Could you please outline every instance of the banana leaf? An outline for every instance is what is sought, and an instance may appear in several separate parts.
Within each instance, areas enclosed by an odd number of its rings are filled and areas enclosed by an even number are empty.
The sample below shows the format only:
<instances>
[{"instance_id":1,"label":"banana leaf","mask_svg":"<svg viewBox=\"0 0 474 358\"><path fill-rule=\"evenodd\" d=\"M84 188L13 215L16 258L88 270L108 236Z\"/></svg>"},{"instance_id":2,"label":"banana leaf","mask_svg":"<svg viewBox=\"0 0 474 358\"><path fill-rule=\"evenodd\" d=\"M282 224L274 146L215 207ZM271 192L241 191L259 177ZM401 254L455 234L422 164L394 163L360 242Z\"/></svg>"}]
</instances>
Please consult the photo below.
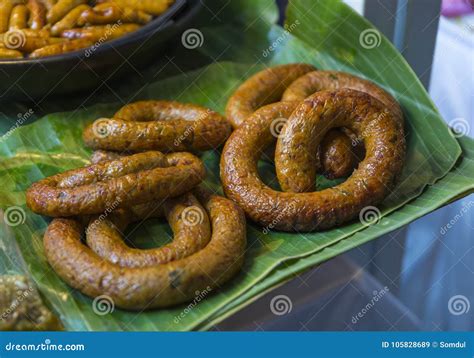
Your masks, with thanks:
<instances>
[{"instance_id":1,"label":"banana leaf","mask_svg":"<svg viewBox=\"0 0 474 358\"><path fill-rule=\"evenodd\" d=\"M69 108L73 111L49 114L11 131L7 127L0 141L0 207L7 213L13 206L24 216L18 225L0 225L0 235L5 248L16 240L32 278L36 282L46 301L60 316L68 330L178 330L205 329L247 304L267 290L312 266L408 223L472 189L472 167L465 167L466 162L472 161L473 141L464 140L462 149L441 117L413 72L393 46L366 21L339 1L292 1L287 9L287 32L275 24L277 13L273 1L241 1L225 3L217 1L206 2L201 30L204 40L201 47L192 50L176 47L175 56L149 70L165 76L143 76L148 82L144 84L141 78L132 78L114 94L101 97L102 104L77 106L77 98L45 103L42 109L46 112ZM129 312L117 309L104 316L94 313L91 299L64 284L46 262L42 246L42 235L49 222L48 218L34 214L26 208L24 192L33 181L69 169L87 164L90 152L82 143L81 136L84 126L97 118L109 116L126 101L150 98L171 99L204 105L223 113L228 96L246 78L266 66L290 62L309 62L319 68L344 70L375 81L389 91L400 101L405 115L408 151L402 177L396 189L378 208L383 218L371 226L356 221L328 231L302 234L275 232L265 233L258 225L248 222L248 245L244 267L236 278L192 307L183 305L168 309L140 312ZM143 248L152 247L169 241L171 234L167 224L158 220L148 220L141 226L130 228L132 244ZM205 187L216 192L222 192L219 181L219 151L203 153L202 157L208 172ZM18 103L3 104L7 123L13 126L17 118L10 114L26 107ZM266 182L271 183L275 172L270 164L261 162L261 173ZM183 58L199 57L207 66L191 71ZM378 35L375 48L359 39L367 29ZM318 177L319 188L336 184ZM8 266L8 256L0 256L2 266Z\"/></svg>"}]
</instances>

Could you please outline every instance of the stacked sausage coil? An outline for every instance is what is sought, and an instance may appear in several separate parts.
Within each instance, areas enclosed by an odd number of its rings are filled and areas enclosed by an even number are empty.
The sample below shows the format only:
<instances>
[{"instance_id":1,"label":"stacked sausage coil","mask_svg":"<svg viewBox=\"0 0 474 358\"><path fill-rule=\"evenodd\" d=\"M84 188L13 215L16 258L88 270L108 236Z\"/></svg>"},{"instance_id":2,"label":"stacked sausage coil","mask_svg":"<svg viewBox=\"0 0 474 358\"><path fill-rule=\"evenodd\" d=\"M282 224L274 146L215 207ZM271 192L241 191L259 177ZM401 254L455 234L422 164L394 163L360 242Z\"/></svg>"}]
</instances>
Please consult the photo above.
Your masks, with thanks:
<instances>
[{"instance_id":1,"label":"stacked sausage coil","mask_svg":"<svg viewBox=\"0 0 474 358\"><path fill-rule=\"evenodd\" d=\"M85 142L95 149L89 166L72 170L43 179L33 184L26 193L27 204L34 212L54 217L44 234L44 246L47 260L60 277L71 286L92 297L108 295L118 307L133 310L167 307L191 300L200 292L218 287L233 277L242 267L246 242L245 218L241 209L228 199L208 193L197 185L205 178L205 167L198 157L188 152L176 152L183 149L197 151L215 149L224 142L230 133L230 125L218 114L202 107L164 101L146 101L127 105L105 124L101 118L84 131ZM151 217L165 217L171 227L174 235L173 241L162 247L144 250L129 247L121 234L130 223L144 220ZM161 149L168 154L153 150L148 149ZM85 244L80 240L85 233ZM123 131L123 125L128 125L127 130ZM104 131L104 126L112 130Z\"/></svg>"},{"instance_id":2,"label":"stacked sausage coil","mask_svg":"<svg viewBox=\"0 0 474 358\"><path fill-rule=\"evenodd\" d=\"M403 114L398 104L390 94L371 82L346 73L317 70L308 64L292 64L270 68L256 74L242 84L229 99L226 109L227 119L204 107L170 101L141 101L124 106L110 118L99 118L84 129L83 138L86 145L94 150L89 166L61 173L34 183L27 192L27 204L34 212L54 217L44 236L45 254L51 266L69 285L92 297L108 295L119 308L132 309L166 307L191 300L199 292L217 287L231 279L241 269L246 243L245 212L249 218L263 226L286 231L308 231L328 229L351 220L366 206L379 204L391 192L402 170L405 153ZM165 217L174 232L174 241L162 247L142 251L126 245L121 234L129 224L151 217ZM204 165L196 154L202 151L215 149L224 144L220 165L221 181L227 198L209 194L199 186L205 175ZM271 156L282 191L273 190L260 179L257 164L265 156ZM317 173L332 178L347 178L343 183L316 192Z\"/></svg>"},{"instance_id":3,"label":"stacked sausage coil","mask_svg":"<svg viewBox=\"0 0 474 358\"><path fill-rule=\"evenodd\" d=\"M402 169L405 152L405 143L402 112L398 104L392 96L373 83L345 73L330 71L317 71L311 66L303 64L293 64L270 68L256 74L242 84L228 101L226 113L236 129L226 143L221 159L221 178L226 195L240 205L250 218L261 225L285 231L308 231L328 229L355 218L364 207L378 204L391 192ZM258 160L273 146L276 173L282 191L273 190L260 179L257 167ZM322 191L314 191L317 172L331 178L349 177L345 182ZM275 133L275 123L281 126L281 131Z\"/></svg>"}]
</instances>

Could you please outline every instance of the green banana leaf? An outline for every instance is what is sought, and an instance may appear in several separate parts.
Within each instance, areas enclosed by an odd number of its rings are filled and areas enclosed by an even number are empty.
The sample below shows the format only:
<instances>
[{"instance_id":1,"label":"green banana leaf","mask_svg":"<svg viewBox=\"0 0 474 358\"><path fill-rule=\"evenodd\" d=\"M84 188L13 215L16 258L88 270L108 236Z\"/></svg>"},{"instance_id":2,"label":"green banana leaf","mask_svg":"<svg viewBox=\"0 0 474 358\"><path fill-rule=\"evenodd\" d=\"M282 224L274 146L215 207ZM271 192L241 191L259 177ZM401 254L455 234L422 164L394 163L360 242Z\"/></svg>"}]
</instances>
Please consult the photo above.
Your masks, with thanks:
<instances>
[{"instance_id":1,"label":"green banana leaf","mask_svg":"<svg viewBox=\"0 0 474 358\"><path fill-rule=\"evenodd\" d=\"M299 272L408 223L472 189L472 168L464 167L472 158L473 141L464 140L462 149L440 116L420 83L409 67L389 42L375 31L371 25L345 5L337 1L311 1L291 1L287 15L287 32L275 24L277 13L273 1L241 1L226 3L211 1L206 3L201 29L204 40L202 46L194 50L178 48L166 64L159 63L149 71L164 76L142 76L151 82L144 86L140 78L133 78L114 94L100 97L104 104L77 108L77 99L52 101L43 105L44 112L70 108L74 111L49 114L7 133L0 139L0 207L6 212L13 207L19 207L24 213L24 221L16 225L0 225L3 253L0 257L1 266L16 268L8 254L8 248L18 245L28 269L48 303L60 316L68 330L177 330L204 329L247 304L264 292ZM72 168L87 164L90 151L82 145L81 134L85 125L97 118L111 115L124 101L151 98L165 98L200 104L222 112L228 97L243 80L266 66L288 62L309 62L320 68L344 70L375 81L393 94L400 102L405 112L408 150L402 178L394 193L379 206L383 218L369 227L357 221L328 231L304 234L273 232L266 234L256 225L249 223L246 259L242 272L233 280L192 307L184 305L169 309L140 312L129 312L117 309L105 316L94 314L91 299L68 287L54 272L46 262L42 246L42 236L49 220L26 209L24 192L33 181ZM170 241L170 231L167 224L157 220L150 220L133 231L132 240L137 247L151 247ZM201 155L209 172L205 184L210 190L221 192L219 180L219 152L207 152ZM6 123L13 126L17 118L8 113L26 109L19 103L4 104L2 112L7 114ZM376 46L372 48L360 40L361 34L369 29L376 34ZM189 71L190 67L183 59L188 59L193 55L208 66ZM261 163L261 173L268 183L274 178L273 168L267 163ZM321 188L335 183L329 181L317 180ZM454 167L463 150L465 155L458 166Z\"/></svg>"}]
</instances>

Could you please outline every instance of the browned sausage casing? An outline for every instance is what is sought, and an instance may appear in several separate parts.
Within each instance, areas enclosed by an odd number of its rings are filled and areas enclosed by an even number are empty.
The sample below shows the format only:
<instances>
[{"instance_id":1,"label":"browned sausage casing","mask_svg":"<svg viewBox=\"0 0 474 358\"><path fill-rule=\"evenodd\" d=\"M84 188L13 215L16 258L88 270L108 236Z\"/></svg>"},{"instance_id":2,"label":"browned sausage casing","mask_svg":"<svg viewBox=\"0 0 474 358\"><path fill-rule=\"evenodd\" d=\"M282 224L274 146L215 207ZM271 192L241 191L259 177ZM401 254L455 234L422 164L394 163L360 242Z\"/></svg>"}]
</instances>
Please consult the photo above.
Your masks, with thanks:
<instances>
[{"instance_id":1,"label":"browned sausage casing","mask_svg":"<svg viewBox=\"0 0 474 358\"><path fill-rule=\"evenodd\" d=\"M208 291L220 286L234 276L241 269L246 242L245 218L240 208L230 200L217 196L210 196L201 200L209 215L212 225L212 234L210 242L201 250L185 258L160 265L143 267L122 267L103 259L81 243L81 235L83 228L78 220L61 218L53 220L48 227L44 237L44 246L47 260L59 276L71 286L92 297L103 295L109 296L117 307L134 310L167 307L191 300L202 291Z\"/></svg>"},{"instance_id":2,"label":"browned sausage casing","mask_svg":"<svg viewBox=\"0 0 474 358\"><path fill-rule=\"evenodd\" d=\"M115 114L113 119L99 119L85 129L83 136L85 144L91 148L118 151L129 151L136 152L148 150L159 150L165 152L182 151L186 150L193 151L201 151L219 147L227 138L231 131L231 127L225 118L216 112L200 106L170 101L140 101L125 106Z\"/></svg>"},{"instance_id":3,"label":"browned sausage casing","mask_svg":"<svg viewBox=\"0 0 474 358\"><path fill-rule=\"evenodd\" d=\"M86 238L88 246L101 257L121 266L130 267L142 267L166 263L189 256L205 247L211 238L211 230L208 216L205 210L193 195L188 193L178 197L165 200L164 202L154 201L134 206L128 209L119 209L108 215L102 217L100 216L92 219L86 230ZM122 235L129 223L136 221L142 221L151 217L161 217L163 211L174 234L173 242L158 248L143 250L129 247L123 240Z\"/></svg>"},{"instance_id":4,"label":"browned sausage casing","mask_svg":"<svg viewBox=\"0 0 474 358\"><path fill-rule=\"evenodd\" d=\"M282 102L266 106L257 111L239 128L234 132L226 143L221 159L221 178L226 195L240 205L251 219L265 226L286 231L306 231L327 229L351 220L366 206L375 205L384 199L394 185L403 165L405 150L405 144L402 124L382 103L366 93L347 89L336 91L320 91L307 98L293 111L291 103ZM318 192L300 193L278 192L265 185L259 177L257 165L262 149L274 143L275 139L270 130L273 119L282 118L289 118L284 128L284 138L292 138L285 147L286 151L280 151L289 178L305 183L301 170L300 158L309 152L314 152L327 131L335 127L347 127L363 140L366 150L366 156L353 173L346 181L338 185Z\"/></svg>"},{"instance_id":5,"label":"browned sausage casing","mask_svg":"<svg viewBox=\"0 0 474 358\"><path fill-rule=\"evenodd\" d=\"M46 8L44 4L41 0L28 0L27 5L30 11L30 15L28 23L29 23L29 27L33 30L39 30L43 28L46 24Z\"/></svg>"},{"instance_id":6,"label":"browned sausage casing","mask_svg":"<svg viewBox=\"0 0 474 358\"><path fill-rule=\"evenodd\" d=\"M94 164L87 167L72 170L49 177L32 184L26 194L26 201L31 210L37 213L54 217L91 214L99 214L103 212L109 207L126 207L132 204L139 204L147 201L177 196L191 189L202 181L205 176L205 170L202 162L196 157L189 153L174 153L167 155L157 152L145 152L102 163Z\"/></svg>"}]
</instances>

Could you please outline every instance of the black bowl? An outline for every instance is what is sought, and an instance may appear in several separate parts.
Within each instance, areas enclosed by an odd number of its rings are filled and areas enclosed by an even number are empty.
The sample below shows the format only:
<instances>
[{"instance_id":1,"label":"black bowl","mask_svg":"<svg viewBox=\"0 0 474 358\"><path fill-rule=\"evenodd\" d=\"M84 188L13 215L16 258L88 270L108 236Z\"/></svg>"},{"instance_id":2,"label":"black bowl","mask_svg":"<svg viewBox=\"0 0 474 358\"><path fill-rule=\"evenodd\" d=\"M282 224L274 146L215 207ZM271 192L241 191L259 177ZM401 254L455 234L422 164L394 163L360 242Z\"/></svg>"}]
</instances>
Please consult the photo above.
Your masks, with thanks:
<instances>
[{"instance_id":1,"label":"black bowl","mask_svg":"<svg viewBox=\"0 0 474 358\"><path fill-rule=\"evenodd\" d=\"M171 39L175 38L180 35L183 30L189 26L198 13L202 2L181 0L176 0L174 4L163 14L138 30L122 37L93 47L65 54L37 59L0 60L0 101L11 98L28 100L45 98L54 95L90 90L99 86L103 83L113 81L133 71L141 69L161 55Z\"/></svg>"}]
</instances>

